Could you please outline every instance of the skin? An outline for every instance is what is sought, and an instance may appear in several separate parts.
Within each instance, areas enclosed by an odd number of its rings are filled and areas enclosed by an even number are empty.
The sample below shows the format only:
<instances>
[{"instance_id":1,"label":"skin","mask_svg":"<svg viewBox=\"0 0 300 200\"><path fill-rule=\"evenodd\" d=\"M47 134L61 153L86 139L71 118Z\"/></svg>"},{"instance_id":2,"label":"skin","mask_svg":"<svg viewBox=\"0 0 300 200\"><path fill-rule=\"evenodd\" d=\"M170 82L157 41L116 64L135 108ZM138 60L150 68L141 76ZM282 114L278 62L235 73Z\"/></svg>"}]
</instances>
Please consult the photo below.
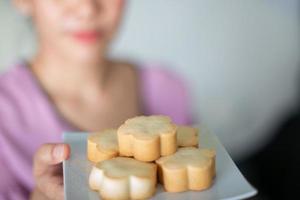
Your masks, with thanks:
<instances>
[{"instance_id":1,"label":"skin","mask_svg":"<svg viewBox=\"0 0 300 200\"><path fill-rule=\"evenodd\" d=\"M80 130L91 131L100 130L109 127L117 127L126 119L140 114L140 109L136 69L130 64L107 59L106 53L110 43L117 30L121 20L125 2L120 0L24 0L14 0L15 6L25 15L30 16L34 24L38 37L38 50L35 56L29 61L28 65L53 104L58 113L71 124ZM43 144L34 155L33 170L36 186L31 195L30 199L64 199L63 188L62 169L61 164L63 160L68 159L70 152L69 146L65 144ZM96 33L97 37L77 37L81 32Z\"/></svg>"}]
</instances>

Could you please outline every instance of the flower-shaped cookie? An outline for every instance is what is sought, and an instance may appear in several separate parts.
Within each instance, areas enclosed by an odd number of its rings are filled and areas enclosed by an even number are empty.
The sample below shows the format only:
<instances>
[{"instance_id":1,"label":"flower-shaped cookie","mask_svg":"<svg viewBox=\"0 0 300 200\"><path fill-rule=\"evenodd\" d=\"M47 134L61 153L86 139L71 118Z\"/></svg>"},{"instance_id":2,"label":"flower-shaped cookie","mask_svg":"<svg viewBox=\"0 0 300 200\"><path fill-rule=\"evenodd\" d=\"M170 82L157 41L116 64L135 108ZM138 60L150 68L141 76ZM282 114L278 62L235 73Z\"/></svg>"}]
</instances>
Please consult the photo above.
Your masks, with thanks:
<instances>
[{"instance_id":1,"label":"flower-shaped cookie","mask_svg":"<svg viewBox=\"0 0 300 200\"><path fill-rule=\"evenodd\" d=\"M165 156L170 155L176 152L177 148L177 137L176 132L177 128L175 124L172 123L169 117L157 115L158 116L141 116L133 118L126 120L124 124L119 127L118 132L118 139L119 149L120 155L127 156L132 156L136 159L142 161L153 161L157 159L161 156Z\"/></svg>"},{"instance_id":2,"label":"flower-shaped cookie","mask_svg":"<svg viewBox=\"0 0 300 200\"><path fill-rule=\"evenodd\" d=\"M119 151L118 148L117 134L117 130L113 129L108 129L103 131L95 133L89 135L87 141L87 156L90 161L94 162L98 162L112 158L118 156Z\"/></svg>"},{"instance_id":3,"label":"flower-shaped cookie","mask_svg":"<svg viewBox=\"0 0 300 200\"><path fill-rule=\"evenodd\" d=\"M193 147L198 147L198 134L199 130L197 128L186 126L178 126L177 131L177 141L178 147L190 147L195 146Z\"/></svg>"},{"instance_id":4,"label":"flower-shaped cookie","mask_svg":"<svg viewBox=\"0 0 300 200\"><path fill-rule=\"evenodd\" d=\"M190 190L203 190L208 188L212 185L215 174L215 151L207 149L200 149L193 147L186 147L184 148L180 148L175 154L158 159L156 162L158 165L158 170L159 180L163 185L166 191L171 192L180 192Z\"/></svg>"},{"instance_id":5,"label":"flower-shaped cookie","mask_svg":"<svg viewBox=\"0 0 300 200\"><path fill-rule=\"evenodd\" d=\"M147 163L135 160L132 158L120 157L116 157L111 159L100 162L95 165L92 170L89 179L89 185L91 189L98 191L101 198L106 199L146 199L151 197L155 193L157 181L156 179L157 175L157 165L153 163Z\"/></svg>"}]
</instances>

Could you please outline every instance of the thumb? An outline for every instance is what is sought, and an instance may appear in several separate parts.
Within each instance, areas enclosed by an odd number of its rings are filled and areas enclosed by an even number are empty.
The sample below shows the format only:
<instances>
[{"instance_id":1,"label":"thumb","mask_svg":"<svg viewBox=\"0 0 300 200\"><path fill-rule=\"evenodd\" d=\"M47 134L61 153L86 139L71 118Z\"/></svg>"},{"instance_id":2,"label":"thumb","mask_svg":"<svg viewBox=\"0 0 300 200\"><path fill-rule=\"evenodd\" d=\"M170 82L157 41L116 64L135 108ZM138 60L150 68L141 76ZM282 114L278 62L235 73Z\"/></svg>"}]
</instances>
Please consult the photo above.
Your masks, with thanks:
<instances>
[{"instance_id":1,"label":"thumb","mask_svg":"<svg viewBox=\"0 0 300 200\"><path fill-rule=\"evenodd\" d=\"M35 177L36 176L38 176L44 173L52 166L60 163L64 160L68 159L70 153L70 149L69 145L65 144L43 144L37 151L34 157L34 168L33 168Z\"/></svg>"}]
</instances>

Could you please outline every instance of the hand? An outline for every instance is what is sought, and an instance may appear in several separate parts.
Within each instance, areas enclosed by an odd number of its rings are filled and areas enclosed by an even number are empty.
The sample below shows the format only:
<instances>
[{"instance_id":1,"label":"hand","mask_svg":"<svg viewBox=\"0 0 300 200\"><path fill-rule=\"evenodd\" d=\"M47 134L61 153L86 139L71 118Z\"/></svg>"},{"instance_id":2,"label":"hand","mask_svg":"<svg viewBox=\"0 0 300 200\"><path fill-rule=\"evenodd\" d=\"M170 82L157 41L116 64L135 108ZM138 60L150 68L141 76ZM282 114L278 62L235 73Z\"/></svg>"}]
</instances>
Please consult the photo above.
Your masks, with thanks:
<instances>
[{"instance_id":1,"label":"hand","mask_svg":"<svg viewBox=\"0 0 300 200\"><path fill-rule=\"evenodd\" d=\"M36 185L36 187L31 195L31 199L38 199L63 200L64 198L63 178L62 165L62 161L67 160L70 154L70 149L69 145L65 144L43 144L37 151L34 156L33 171L34 176Z\"/></svg>"}]
</instances>

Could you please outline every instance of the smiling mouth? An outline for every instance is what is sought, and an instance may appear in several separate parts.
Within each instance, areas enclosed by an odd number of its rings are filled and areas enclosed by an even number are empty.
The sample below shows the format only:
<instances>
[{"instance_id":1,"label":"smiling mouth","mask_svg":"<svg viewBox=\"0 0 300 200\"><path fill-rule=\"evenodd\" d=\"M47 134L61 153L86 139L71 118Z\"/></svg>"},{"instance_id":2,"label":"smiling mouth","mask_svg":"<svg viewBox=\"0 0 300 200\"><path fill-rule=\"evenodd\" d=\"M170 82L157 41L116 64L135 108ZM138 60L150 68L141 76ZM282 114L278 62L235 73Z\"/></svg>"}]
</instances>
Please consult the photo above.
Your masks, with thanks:
<instances>
[{"instance_id":1,"label":"smiling mouth","mask_svg":"<svg viewBox=\"0 0 300 200\"><path fill-rule=\"evenodd\" d=\"M78 41L82 43L89 44L94 43L100 40L103 36L103 34L99 31L94 30L90 31L79 31L72 33L73 38Z\"/></svg>"}]
</instances>

